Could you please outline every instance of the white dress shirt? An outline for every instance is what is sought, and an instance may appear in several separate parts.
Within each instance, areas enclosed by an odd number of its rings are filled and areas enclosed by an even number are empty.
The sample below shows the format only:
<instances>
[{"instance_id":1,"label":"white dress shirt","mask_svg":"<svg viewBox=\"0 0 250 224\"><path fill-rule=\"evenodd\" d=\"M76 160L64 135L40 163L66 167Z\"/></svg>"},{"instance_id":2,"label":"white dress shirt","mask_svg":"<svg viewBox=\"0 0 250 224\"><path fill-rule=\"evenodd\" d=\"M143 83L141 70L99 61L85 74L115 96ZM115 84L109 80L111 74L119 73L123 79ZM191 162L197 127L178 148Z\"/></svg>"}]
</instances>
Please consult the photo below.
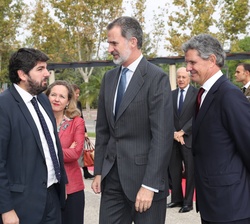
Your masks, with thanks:
<instances>
[{"instance_id":1,"label":"white dress shirt","mask_svg":"<svg viewBox=\"0 0 250 224\"><path fill-rule=\"evenodd\" d=\"M48 175L47 183L47 187L51 186L53 184L58 182L55 173L52 160L50 154L47 142L38 116L31 102L33 96L29 93L17 85L15 83L14 86L20 95L26 105L32 116L37 127L42 145L45 157ZM52 123L46 112L42 106L40 104L38 100L37 100L39 108L44 117L49 130L53 141L55 150L58 157L58 152Z\"/></svg>"},{"instance_id":2,"label":"white dress shirt","mask_svg":"<svg viewBox=\"0 0 250 224\"><path fill-rule=\"evenodd\" d=\"M202 86L203 89L205 90L201 97L201 101L200 106L200 108L208 92L215 83L223 74L220 69L219 71L207 80Z\"/></svg>"}]
</instances>

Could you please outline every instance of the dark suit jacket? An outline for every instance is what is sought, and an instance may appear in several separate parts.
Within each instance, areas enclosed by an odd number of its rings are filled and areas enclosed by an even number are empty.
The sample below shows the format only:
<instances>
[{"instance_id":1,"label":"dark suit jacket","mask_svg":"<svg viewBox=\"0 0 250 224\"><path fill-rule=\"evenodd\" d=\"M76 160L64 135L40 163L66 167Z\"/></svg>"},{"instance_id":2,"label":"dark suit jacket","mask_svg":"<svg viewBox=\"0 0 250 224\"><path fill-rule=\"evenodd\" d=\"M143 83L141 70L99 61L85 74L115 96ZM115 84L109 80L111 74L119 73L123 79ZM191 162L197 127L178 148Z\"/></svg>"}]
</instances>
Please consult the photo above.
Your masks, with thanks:
<instances>
[{"instance_id":1,"label":"dark suit jacket","mask_svg":"<svg viewBox=\"0 0 250 224\"><path fill-rule=\"evenodd\" d=\"M178 94L179 88L173 90L172 94L173 98L174 116L174 123L175 131L178 131L182 129L185 133L184 137L185 145L190 148L191 148L192 140L192 119L194 114L195 108L196 99L198 91L197 89L190 85L187 91L184 102L182 110L179 116L177 104Z\"/></svg>"},{"instance_id":2,"label":"dark suit jacket","mask_svg":"<svg viewBox=\"0 0 250 224\"><path fill-rule=\"evenodd\" d=\"M195 172L196 184L197 202L202 218L207 221L216 222L225 222L249 218L250 214L250 140L249 132L250 128L250 105L240 90L235 86L223 75L212 87L207 94L201 107L197 117L193 125L193 149L195 164Z\"/></svg>"},{"instance_id":3,"label":"dark suit jacket","mask_svg":"<svg viewBox=\"0 0 250 224\"><path fill-rule=\"evenodd\" d=\"M102 179L107 175L116 159L118 168L121 184L126 195L131 201L135 201L136 195L142 184L159 190L160 192L155 194L154 200L161 199L167 196L168 192L168 186L167 169L171 153L173 134L173 110L170 86L168 76L158 67L150 63L143 57L134 74L124 95L115 120L113 113L114 98L121 67L118 67L106 73L103 79L98 106L96 133L95 164L95 174L102 174Z\"/></svg>"},{"instance_id":4,"label":"dark suit jacket","mask_svg":"<svg viewBox=\"0 0 250 224\"><path fill-rule=\"evenodd\" d=\"M36 224L40 224L45 209L47 193L47 169L42 145L37 127L29 111L21 97L13 86L12 86L0 95L0 182L0 214L14 209L19 217L21 224L31 223ZM65 184L67 180L64 168L62 151L58 137L54 116L48 98L43 94L38 94L38 100L47 112L52 122L54 127L61 171L61 181L58 191L61 201L62 206L65 200Z\"/></svg>"}]
</instances>

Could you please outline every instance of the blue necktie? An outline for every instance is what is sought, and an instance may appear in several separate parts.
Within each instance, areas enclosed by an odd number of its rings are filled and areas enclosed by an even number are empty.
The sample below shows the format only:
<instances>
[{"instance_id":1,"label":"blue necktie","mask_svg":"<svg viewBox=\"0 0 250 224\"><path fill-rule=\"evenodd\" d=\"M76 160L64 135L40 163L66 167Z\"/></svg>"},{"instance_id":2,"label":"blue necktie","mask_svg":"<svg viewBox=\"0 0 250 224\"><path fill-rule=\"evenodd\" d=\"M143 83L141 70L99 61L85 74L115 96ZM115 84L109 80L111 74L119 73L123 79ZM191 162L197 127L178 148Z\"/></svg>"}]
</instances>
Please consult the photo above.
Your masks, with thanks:
<instances>
[{"instance_id":1,"label":"blue necktie","mask_svg":"<svg viewBox=\"0 0 250 224\"><path fill-rule=\"evenodd\" d=\"M115 115L117 115L118 110L124 94L126 86L126 74L129 69L127 68L123 68L122 73L119 84L117 92L116 102L115 111Z\"/></svg>"},{"instance_id":2,"label":"blue necktie","mask_svg":"<svg viewBox=\"0 0 250 224\"><path fill-rule=\"evenodd\" d=\"M178 112L180 115L183 105L183 94L184 90L182 89L181 88L180 93L181 93L179 99L179 105Z\"/></svg>"},{"instance_id":3,"label":"blue necktie","mask_svg":"<svg viewBox=\"0 0 250 224\"><path fill-rule=\"evenodd\" d=\"M54 146L51 135L50 134L48 127L44 118L38 106L37 100L34 96L31 101L32 105L34 106L35 110L36 111L38 116L44 133L49 149L50 154L54 168L56 177L59 182L60 182L60 178L61 176L60 171L60 167L56 154Z\"/></svg>"}]
</instances>

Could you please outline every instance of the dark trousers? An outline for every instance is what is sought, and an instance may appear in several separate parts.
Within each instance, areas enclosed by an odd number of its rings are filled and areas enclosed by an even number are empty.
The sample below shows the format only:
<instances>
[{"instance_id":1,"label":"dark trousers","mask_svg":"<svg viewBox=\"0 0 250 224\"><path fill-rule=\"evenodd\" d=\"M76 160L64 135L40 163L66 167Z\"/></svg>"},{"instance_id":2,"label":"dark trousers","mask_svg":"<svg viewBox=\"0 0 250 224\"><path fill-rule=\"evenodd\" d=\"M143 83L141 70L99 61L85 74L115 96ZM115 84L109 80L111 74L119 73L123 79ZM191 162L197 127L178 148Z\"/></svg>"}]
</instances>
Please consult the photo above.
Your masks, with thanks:
<instances>
[{"instance_id":1,"label":"dark trousers","mask_svg":"<svg viewBox=\"0 0 250 224\"><path fill-rule=\"evenodd\" d=\"M195 187L194 174L194 164L193 157L191 149L175 141L174 141L172 153L169 166L169 171L171 187L172 190L171 195L171 202L183 202L184 205L192 205L193 203L194 185ZM182 172L183 168L182 166L182 162L184 162L185 172L186 182L185 191L185 195L183 194L182 189Z\"/></svg>"},{"instance_id":2,"label":"dark trousers","mask_svg":"<svg viewBox=\"0 0 250 224\"><path fill-rule=\"evenodd\" d=\"M134 224L153 224L151 223L163 224L165 223L166 209L166 198L158 201L154 201L149 209L145 212L140 213L135 211L135 202L129 200L124 193L120 182L118 173L117 164L115 163L108 175L104 178L102 185L102 191L100 209L99 224L120 224L122 223L127 224L131 224L133 220Z\"/></svg>"},{"instance_id":3,"label":"dark trousers","mask_svg":"<svg viewBox=\"0 0 250 224\"><path fill-rule=\"evenodd\" d=\"M83 189L82 191L76 192L68 195L67 198L65 207L62 211L62 224L83 224L84 222L84 215L85 199L85 195Z\"/></svg>"},{"instance_id":4,"label":"dark trousers","mask_svg":"<svg viewBox=\"0 0 250 224\"><path fill-rule=\"evenodd\" d=\"M202 219L201 218L201 223L204 224L250 224L250 218L246 219L240 220L229 222L209 222Z\"/></svg>"},{"instance_id":5,"label":"dark trousers","mask_svg":"<svg viewBox=\"0 0 250 224\"><path fill-rule=\"evenodd\" d=\"M61 222L61 208L59 199L58 194L55 187L55 184L54 184L47 189L47 197L45 211L42 219L41 224L60 224Z\"/></svg>"}]
</instances>

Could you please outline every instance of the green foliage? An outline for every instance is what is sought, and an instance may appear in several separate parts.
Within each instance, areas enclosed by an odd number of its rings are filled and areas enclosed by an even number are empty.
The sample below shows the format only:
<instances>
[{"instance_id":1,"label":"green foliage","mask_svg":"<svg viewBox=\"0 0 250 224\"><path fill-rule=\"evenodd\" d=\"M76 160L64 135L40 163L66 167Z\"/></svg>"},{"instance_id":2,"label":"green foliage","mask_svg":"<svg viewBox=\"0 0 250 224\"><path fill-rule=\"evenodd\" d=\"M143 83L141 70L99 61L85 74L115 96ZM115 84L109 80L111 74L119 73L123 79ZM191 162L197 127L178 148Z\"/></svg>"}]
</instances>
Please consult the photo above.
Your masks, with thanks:
<instances>
[{"instance_id":1,"label":"green foliage","mask_svg":"<svg viewBox=\"0 0 250 224\"><path fill-rule=\"evenodd\" d=\"M246 29L249 24L249 0L232 0L228 1L218 0L186 0L182 1L178 0L174 0L173 3L176 7L176 10L174 10L170 13L169 18L168 24L170 27L169 31L169 35L166 39L170 44L167 49L180 55L182 55L181 47L182 43L186 41L195 35L202 33L209 33L217 37L223 44L224 41L229 39L233 42L238 39L239 34L246 34Z\"/></svg>"},{"instance_id":2,"label":"green foliage","mask_svg":"<svg viewBox=\"0 0 250 224\"><path fill-rule=\"evenodd\" d=\"M19 47L19 40L18 42L17 37L19 34L19 29L22 23L22 17L24 10L25 5L20 1L19 0L15 1L9 0L0 0L0 84L9 82L7 73L7 69L9 57L11 52L18 47Z\"/></svg>"}]
</instances>

